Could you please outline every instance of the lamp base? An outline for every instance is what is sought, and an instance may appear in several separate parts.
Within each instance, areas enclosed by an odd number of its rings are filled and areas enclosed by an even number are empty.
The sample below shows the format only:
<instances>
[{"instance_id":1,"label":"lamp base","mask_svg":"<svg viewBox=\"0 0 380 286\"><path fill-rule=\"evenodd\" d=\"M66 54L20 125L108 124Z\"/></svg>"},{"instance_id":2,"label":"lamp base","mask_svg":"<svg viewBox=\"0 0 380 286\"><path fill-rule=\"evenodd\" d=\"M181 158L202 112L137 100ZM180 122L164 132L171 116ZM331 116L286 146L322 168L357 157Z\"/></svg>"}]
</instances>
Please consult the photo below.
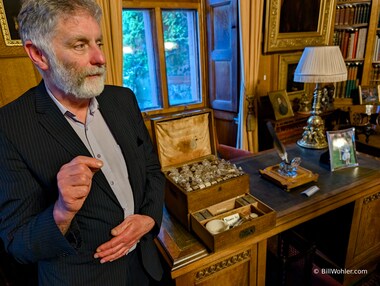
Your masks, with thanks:
<instances>
[{"instance_id":1,"label":"lamp base","mask_svg":"<svg viewBox=\"0 0 380 286\"><path fill-rule=\"evenodd\" d=\"M316 115L311 115L307 121L307 125L308 126L304 127L304 131L301 139L297 141L297 144L302 147L312 149L322 149L327 148L328 144L326 140L323 120L320 116Z\"/></svg>"},{"instance_id":2,"label":"lamp base","mask_svg":"<svg viewBox=\"0 0 380 286\"><path fill-rule=\"evenodd\" d=\"M297 141L297 144L302 147L310 149L323 149L327 148L328 145L327 142L325 144L313 143L309 143L301 139Z\"/></svg>"}]
</instances>

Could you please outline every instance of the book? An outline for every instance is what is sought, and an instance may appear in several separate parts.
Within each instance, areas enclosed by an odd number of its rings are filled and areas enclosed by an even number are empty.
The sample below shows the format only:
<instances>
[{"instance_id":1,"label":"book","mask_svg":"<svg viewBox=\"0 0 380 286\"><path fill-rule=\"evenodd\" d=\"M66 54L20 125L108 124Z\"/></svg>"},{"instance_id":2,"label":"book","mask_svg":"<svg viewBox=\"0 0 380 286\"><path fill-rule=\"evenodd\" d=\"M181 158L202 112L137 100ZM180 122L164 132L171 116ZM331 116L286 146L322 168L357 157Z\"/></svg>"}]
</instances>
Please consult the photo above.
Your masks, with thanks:
<instances>
[{"instance_id":1,"label":"book","mask_svg":"<svg viewBox=\"0 0 380 286\"><path fill-rule=\"evenodd\" d=\"M352 55L353 55L354 46L354 42L355 34L354 32L350 32L348 37L349 37L348 42L348 44L346 56L345 58L349 60L349 59L353 59Z\"/></svg>"},{"instance_id":2,"label":"book","mask_svg":"<svg viewBox=\"0 0 380 286\"><path fill-rule=\"evenodd\" d=\"M357 47L356 58L359 59L363 59L364 57L365 46L366 44L367 28L361 28L359 29L358 40Z\"/></svg>"},{"instance_id":3,"label":"book","mask_svg":"<svg viewBox=\"0 0 380 286\"><path fill-rule=\"evenodd\" d=\"M342 45L342 55L345 60L347 57L348 46L350 35L351 34L347 31L344 31L344 33Z\"/></svg>"},{"instance_id":4,"label":"book","mask_svg":"<svg viewBox=\"0 0 380 286\"><path fill-rule=\"evenodd\" d=\"M349 5L346 5L344 9L345 13L344 14L344 18L343 25L349 25L350 15L351 7L350 3Z\"/></svg>"},{"instance_id":5,"label":"book","mask_svg":"<svg viewBox=\"0 0 380 286\"><path fill-rule=\"evenodd\" d=\"M353 44L353 48L351 56L352 59L356 59L357 49L358 41L359 29L355 29L353 35L354 33Z\"/></svg>"},{"instance_id":6,"label":"book","mask_svg":"<svg viewBox=\"0 0 380 286\"><path fill-rule=\"evenodd\" d=\"M338 5L336 8L335 20L334 24L336 25L340 25L340 18L341 10L341 6Z\"/></svg>"}]
</instances>

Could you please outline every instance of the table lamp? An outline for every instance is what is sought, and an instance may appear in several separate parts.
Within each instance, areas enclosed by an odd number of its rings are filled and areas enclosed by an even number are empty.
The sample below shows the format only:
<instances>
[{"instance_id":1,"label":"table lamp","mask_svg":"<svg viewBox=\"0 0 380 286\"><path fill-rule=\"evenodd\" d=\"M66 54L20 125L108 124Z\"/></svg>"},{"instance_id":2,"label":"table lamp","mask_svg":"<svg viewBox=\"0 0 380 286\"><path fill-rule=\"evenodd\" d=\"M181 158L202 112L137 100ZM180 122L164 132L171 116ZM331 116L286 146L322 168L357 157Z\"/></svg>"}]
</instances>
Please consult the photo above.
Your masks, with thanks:
<instances>
[{"instance_id":1,"label":"table lamp","mask_svg":"<svg viewBox=\"0 0 380 286\"><path fill-rule=\"evenodd\" d=\"M322 149L328 146L325 133L324 121L319 115L321 112L321 101L323 89L322 83L333 83L347 80L347 68L340 50L338 46L319 46L315 47L306 47L295 70L294 77L294 82L315 83L316 85L313 95L313 102L311 114L307 121L307 125L304 129L301 139L297 141L297 144L302 147L313 149Z\"/></svg>"}]
</instances>

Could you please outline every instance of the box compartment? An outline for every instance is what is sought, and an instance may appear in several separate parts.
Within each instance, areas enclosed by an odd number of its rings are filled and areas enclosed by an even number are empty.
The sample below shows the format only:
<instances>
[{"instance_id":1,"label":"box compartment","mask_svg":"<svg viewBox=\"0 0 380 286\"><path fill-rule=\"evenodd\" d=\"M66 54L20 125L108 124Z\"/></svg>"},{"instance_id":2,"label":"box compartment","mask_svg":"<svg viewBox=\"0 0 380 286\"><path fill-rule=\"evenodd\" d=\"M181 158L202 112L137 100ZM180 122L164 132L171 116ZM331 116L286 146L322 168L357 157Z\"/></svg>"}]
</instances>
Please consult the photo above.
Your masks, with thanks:
<instances>
[{"instance_id":1,"label":"box compartment","mask_svg":"<svg viewBox=\"0 0 380 286\"><path fill-rule=\"evenodd\" d=\"M217 204L215 204L190 214L191 228L195 233L211 251L217 251L251 238L273 227L276 221L276 215L275 211L249 194L244 194ZM212 220L222 220L230 217L239 214L239 220L231 221L230 219L231 226L226 230L219 233L213 234L206 228L206 224ZM258 217L250 217L251 213L255 213Z\"/></svg>"}]
</instances>

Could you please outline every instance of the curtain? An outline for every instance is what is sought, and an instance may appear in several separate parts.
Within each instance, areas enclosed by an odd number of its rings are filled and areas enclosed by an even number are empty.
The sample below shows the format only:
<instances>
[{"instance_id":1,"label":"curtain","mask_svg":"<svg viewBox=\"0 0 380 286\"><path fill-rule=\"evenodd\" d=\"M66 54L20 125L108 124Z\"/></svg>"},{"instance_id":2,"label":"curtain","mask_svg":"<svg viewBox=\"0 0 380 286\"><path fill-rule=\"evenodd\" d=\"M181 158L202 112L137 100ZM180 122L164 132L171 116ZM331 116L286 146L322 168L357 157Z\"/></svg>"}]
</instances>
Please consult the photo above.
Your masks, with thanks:
<instances>
[{"instance_id":1,"label":"curtain","mask_svg":"<svg viewBox=\"0 0 380 286\"><path fill-rule=\"evenodd\" d=\"M259 78L259 62L261 54L262 24L262 16L264 12L264 0L239 0L240 35L242 79L240 88L239 121L237 147L252 152L258 152L257 103L258 98L257 93L257 86Z\"/></svg>"},{"instance_id":2,"label":"curtain","mask_svg":"<svg viewBox=\"0 0 380 286\"><path fill-rule=\"evenodd\" d=\"M106 83L116 85L122 85L122 65L123 61L122 44L122 0L97 0L97 2L103 10L103 17L101 25L102 30L103 34L104 50L105 55L107 63L107 74Z\"/></svg>"}]
</instances>

